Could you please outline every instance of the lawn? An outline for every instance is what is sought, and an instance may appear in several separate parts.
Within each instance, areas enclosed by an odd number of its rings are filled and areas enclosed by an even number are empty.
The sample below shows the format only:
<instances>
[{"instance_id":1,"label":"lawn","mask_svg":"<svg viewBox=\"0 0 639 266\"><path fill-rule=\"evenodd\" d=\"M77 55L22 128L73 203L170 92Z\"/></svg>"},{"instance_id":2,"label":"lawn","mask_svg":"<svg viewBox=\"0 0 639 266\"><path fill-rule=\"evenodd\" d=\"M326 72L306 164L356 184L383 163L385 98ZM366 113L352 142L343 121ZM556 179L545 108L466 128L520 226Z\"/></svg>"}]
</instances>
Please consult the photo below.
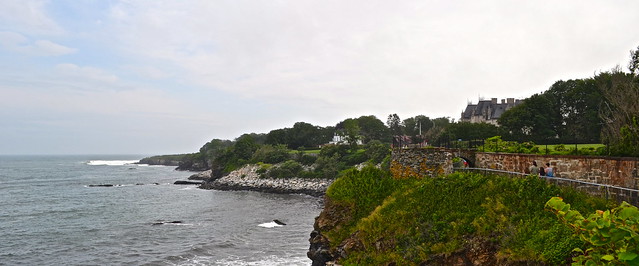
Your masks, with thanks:
<instances>
[{"instance_id":1,"label":"lawn","mask_svg":"<svg viewBox=\"0 0 639 266\"><path fill-rule=\"evenodd\" d=\"M536 145L534 146L538 147L542 154L545 153L547 147L548 153L552 154L565 153L575 150L575 146L576 146L578 150L589 150L595 152L598 148L602 148L606 146L603 144L558 144L554 145Z\"/></svg>"}]
</instances>

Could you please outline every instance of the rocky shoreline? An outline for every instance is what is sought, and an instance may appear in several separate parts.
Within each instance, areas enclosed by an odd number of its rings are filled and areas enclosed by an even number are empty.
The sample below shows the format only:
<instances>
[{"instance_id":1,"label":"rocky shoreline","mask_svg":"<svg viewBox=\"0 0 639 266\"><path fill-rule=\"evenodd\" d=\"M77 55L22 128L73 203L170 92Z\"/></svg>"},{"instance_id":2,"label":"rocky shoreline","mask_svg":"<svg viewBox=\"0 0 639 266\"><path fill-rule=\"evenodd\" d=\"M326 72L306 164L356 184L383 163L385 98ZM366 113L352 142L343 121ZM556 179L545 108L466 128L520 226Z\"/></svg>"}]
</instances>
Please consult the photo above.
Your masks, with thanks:
<instances>
[{"instance_id":1,"label":"rocky shoreline","mask_svg":"<svg viewBox=\"0 0 639 266\"><path fill-rule=\"evenodd\" d=\"M260 166L254 165L248 165L234 171L223 177L212 180L206 180L199 188L205 189L226 190L244 190L283 194L304 194L314 196L323 196L334 179L323 179L295 178L260 178L257 172ZM200 176L206 175L206 173L201 173Z\"/></svg>"}]
</instances>

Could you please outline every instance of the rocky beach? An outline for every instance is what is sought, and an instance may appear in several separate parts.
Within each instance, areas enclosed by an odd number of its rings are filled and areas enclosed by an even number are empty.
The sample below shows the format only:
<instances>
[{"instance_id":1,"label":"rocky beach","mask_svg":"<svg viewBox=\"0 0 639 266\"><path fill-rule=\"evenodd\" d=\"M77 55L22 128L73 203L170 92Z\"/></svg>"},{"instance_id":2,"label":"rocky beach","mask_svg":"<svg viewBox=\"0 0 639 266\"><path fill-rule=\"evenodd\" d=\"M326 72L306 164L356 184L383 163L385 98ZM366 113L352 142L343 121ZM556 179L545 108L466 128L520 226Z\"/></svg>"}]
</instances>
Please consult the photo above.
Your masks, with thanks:
<instances>
[{"instance_id":1,"label":"rocky beach","mask_svg":"<svg viewBox=\"0 0 639 266\"><path fill-rule=\"evenodd\" d=\"M287 178L261 178L257 172L259 165L247 165L234 171L223 177L216 179L208 179L199 187L203 189L230 190L244 190L286 194L305 194L315 196L320 196L324 195L328 186L332 183L334 179L313 178L299 178L295 177ZM206 177L208 175L210 178L210 171L205 171L201 173L193 175L190 179L197 179Z\"/></svg>"}]
</instances>

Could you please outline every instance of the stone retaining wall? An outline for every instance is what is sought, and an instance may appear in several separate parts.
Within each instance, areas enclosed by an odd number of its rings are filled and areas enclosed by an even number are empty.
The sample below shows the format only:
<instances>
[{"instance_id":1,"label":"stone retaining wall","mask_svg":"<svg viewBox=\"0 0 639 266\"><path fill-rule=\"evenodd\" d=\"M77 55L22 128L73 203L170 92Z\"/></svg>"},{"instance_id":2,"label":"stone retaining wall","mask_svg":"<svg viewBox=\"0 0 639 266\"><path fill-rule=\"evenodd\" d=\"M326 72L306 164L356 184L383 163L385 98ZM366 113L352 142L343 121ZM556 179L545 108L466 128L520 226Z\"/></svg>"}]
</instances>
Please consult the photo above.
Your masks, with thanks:
<instances>
[{"instance_id":1,"label":"stone retaining wall","mask_svg":"<svg viewBox=\"0 0 639 266\"><path fill-rule=\"evenodd\" d=\"M606 157L584 156L567 156L519 154L493 153L485 153L479 152L475 155L477 168L485 168L517 172L529 173L528 169L531 165L532 161L536 161L539 166L549 163L553 168L555 176L570 179L595 183L635 189L639 189L639 177L637 174L637 168L639 165L639 158L622 158Z\"/></svg>"},{"instance_id":2,"label":"stone retaining wall","mask_svg":"<svg viewBox=\"0 0 639 266\"><path fill-rule=\"evenodd\" d=\"M454 158L452 152L446 149L434 148L416 148L414 149L393 149L391 157L391 172L394 178L420 177L425 176L437 176L452 173L453 169L452 159Z\"/></svg>"},{"instance_id":3,"label":"stone retaining wall","mask_svg":"<svg viewBox=\"0 0 639 266\"><path fill-rule=\"evenodd\" d=\"M453 168L452 159L461 156L471 160L475 168L484 168L515 172L528 173L533 160L540 166L546 163L550 163L554 170L555 176L576 180L635 189L639 189L639 158L602 157L588 156L568 156L500 153L473 152L439 148L415 148L413 149L394 149L392 155L391 170L395 178L404 178L410 176L434 176L451 173Z\"/></svg>"}]
</instances>

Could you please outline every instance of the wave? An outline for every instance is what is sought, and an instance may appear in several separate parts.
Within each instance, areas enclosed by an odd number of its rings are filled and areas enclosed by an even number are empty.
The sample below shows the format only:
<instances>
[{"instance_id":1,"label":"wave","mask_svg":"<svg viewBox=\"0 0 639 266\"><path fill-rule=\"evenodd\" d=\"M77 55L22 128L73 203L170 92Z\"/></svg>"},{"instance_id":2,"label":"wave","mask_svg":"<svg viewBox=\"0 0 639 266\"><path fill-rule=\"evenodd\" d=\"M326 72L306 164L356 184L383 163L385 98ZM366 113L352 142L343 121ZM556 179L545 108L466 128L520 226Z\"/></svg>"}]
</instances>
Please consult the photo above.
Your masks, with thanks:
<instances>
[{"instance_id":1,"label":"wave","mask_svg":"<svg viewBox=\"0 0 639 266\"><path fill-rule=\"evenodd\" d=\"M265 223L259 224L258 225L258 226L268 228L280 227L284 225L279 224L274 221L272 222Z\"/></svg>"},{"instance_id":2,"label":"wave","mask_svg":"<svg viewBox=\"0 0 639 266\"><path fill-rule=\"evenodd\" d=\"M98 165L115 166L130 165L138 162L138 160L91 160L86 163L88 165L92 165L96 166Z\"/></svg>"}]
</instances>

